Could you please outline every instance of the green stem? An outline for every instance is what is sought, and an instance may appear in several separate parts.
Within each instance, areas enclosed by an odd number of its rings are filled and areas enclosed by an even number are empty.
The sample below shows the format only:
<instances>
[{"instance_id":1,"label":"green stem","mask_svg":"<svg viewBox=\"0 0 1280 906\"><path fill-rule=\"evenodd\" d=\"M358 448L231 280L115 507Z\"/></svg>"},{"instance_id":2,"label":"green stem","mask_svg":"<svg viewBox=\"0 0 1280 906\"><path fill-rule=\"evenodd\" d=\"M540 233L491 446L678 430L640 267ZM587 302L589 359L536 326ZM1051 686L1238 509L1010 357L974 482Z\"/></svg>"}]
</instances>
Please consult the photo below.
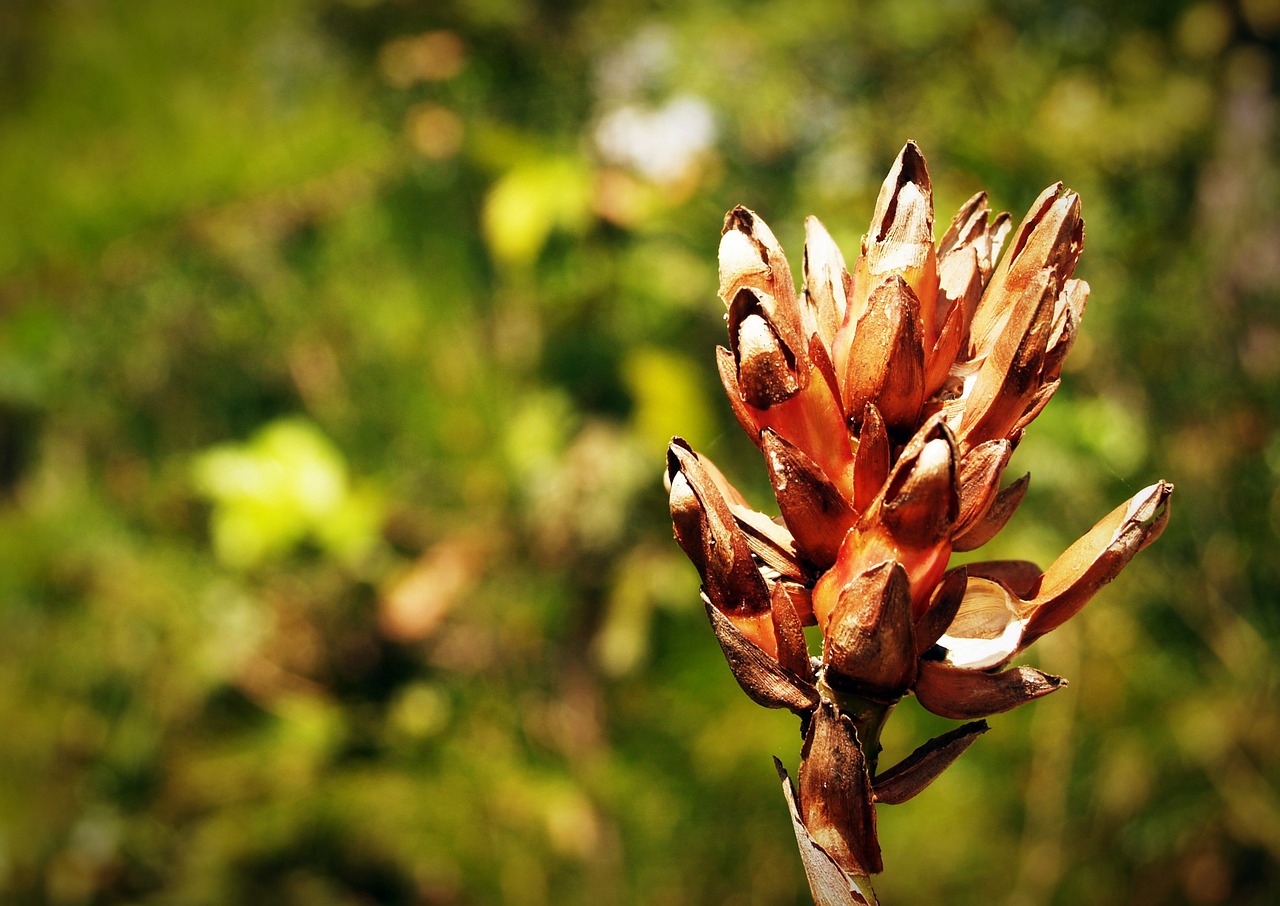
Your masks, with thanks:
<instances>
[{"instance_id":1,"label":"green stem","mask_svg":"<svg viewBox=\"0 0 1280 906\"><path fill-rule=\"evenodd\" d=\"M853 693L837 690L828 685L824 676L819 676L818 689L823 700L833 704L852 720L871 776L875 776L879 754L882 749L880 738L885 722L898 701L883 702Z\"/></svg>"}]
</instances>

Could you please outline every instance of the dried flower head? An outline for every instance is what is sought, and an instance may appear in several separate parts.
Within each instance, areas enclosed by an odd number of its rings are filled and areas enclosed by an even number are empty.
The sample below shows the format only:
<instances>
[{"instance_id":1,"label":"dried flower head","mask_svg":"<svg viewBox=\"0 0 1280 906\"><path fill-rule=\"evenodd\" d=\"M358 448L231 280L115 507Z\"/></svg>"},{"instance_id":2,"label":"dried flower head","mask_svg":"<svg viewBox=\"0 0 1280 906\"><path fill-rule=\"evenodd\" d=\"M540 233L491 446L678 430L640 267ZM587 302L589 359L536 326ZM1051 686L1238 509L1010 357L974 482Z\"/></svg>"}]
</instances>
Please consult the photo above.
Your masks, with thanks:
<instances>
[{"instance_id":1,"label":"dried flower head","mask_svg":"<svg viewBox=\"0 0 1280 906\"><path fill-rule=\"evenodd\" d=\"M983 192L966 202L935 246L930 174L915 143L907 143L884 182L852 273L821 222L808 217L800 292L776 236L756 214L740 206L727 214L720 246L719 294L726 305L729 345L718 350L718 369L734 414L763 454L780 513L775 519L755 510L712 463L676 437L669 448L666 474L676 538L700 573L708 617L736 679L753 701L799 714L805 738L797 792L778 764L811 887L818 903L874 903L868 875L882 870L873 803L900 803L921 791L987 728L983 718L1056 691L1066 681L1027 666L1007 666L1024 648L1074 615L1166 526L1172 485L1158 481L1116 509L1044 570L1027 561L992 561L947 568L952 553L980 548L1007 524L1026 492L1029 475L1002 486L1003 472L1024 431L1053 395L1084 312L1089 286L1072 276L1084 242L1079 196L1057 184L1042 193L1015 231L1007 214L992 215ZM927 743L897 766L878 771L879 733L892 706L909 694L941 717L974 721ZM802 627L817 624L823 635L822 658L810 658Z\"/></svg>"}]
</instances>

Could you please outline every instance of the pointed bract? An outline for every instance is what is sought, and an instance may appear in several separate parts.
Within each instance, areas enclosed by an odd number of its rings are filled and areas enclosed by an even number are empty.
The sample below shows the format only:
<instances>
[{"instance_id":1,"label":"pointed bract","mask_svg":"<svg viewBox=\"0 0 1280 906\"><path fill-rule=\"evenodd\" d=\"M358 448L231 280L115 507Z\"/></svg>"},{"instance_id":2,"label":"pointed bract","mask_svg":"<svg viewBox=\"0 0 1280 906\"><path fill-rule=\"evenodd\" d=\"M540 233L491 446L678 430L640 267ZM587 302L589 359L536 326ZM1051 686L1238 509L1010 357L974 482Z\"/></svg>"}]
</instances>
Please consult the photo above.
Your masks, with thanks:
<instances>
[{"instance_id":1,"label":"pointed bract","mask_svg":"<svg viewBox=\"0 0 1280 906\"><path fill-rule=\"evenodd\" d=\"M925 161L914 142L908 142L901 151L881 188L868 234L864 237L862 254L856 266L855 283L872 290L889 274L902 277L918 299L923 338L931 347L936 333L934 310L937 287L936 254L933 239L933 211L931 182ZM867 300L867 306L873 306L875 301ZM857 310L853 316L860 317L862 312Z\"/></svg>"},{"instance_id":2,"label":"pointed bract","mask_svg":"<svg viewBox=\"0 0 1280 906\"><path fill-rule=\"evenodd\" d=\"M995 498L982 516L962 532L953 536L952 545L953 551L960 552L974 550L981 547L1002 530L1015 513L1025 495L1030 482L1030 473L1027 473L1006 487L997 492Z\"/></svg>"},{"instance_id":3,"label":"pointed bract","mask_svg":"<svg viewBox=\"0 0 1280 906\"><path fill-rule=\"evenodd\" d=\"M901 433L908 431L916 424L924 399L924 352L919 301L901 276L891 276L873 291L866 311L857 323L849 350L844 378L844 401L846 414L860 414L868 403L875 404L889 429Z\"/></svg>"},{"instance_id":4,"label":"pointed bract","mask_svg":"<svg viewBox=\"0 0 1280 906\"><path fill-rule=\"evenodd\" d=\"M782 667L809 684L814 683L814 673L801 618L791 589L785 582L776 582L773 586L771 598L771 615L777 641L777 660Z\"/></svg>"},{"instance_id":5,"label":"pointed bract","mask_svg":"<svg viewBox=\"0 0 1280 906\"><path fill-rule=\"evenodd\" d=\"M985 721L974 721L930 740L892 768L876 776L873 782L873 791L876 801L888 804L901 804L919 794L990 728Z\"/></svg>"},{"instance_id":6,"label":"pointed bract","mask_svg":"<svg viewBox=\"0 0 1280 906\"><path fill-rule=\"evenodd\" d=\"M971 449L986 440L1007 437L1043 384L1041 377L1051 330L1056 291L1051 271L1044 269L1030 281L1005 322L1007 328L998 337L980 369L966 398L963 417L957 435L964 450Z\"/></svg>"},{"instance_id":7,"label":"pointed bract","mask_svg":"<svg viewBox=\"0 0 1280 906\"><path fill-rule=\"evenodd\" d=\"M677 540L698 569L711 603L732 619L740 621L743 632L750 632L759 620L752 619L769 611L769 594L764 581L753 561L748 543L715 483L691 450L678 438L669 446L668 461L671 512ZM768 637L755 639L769 650L774 647Z\"/></svg>"},{"instance_id":8,"label":"pointed bract","mask_svg":"<svg viewBox=\"0 0 1280 906\"><path fill-rule=\"evenodd\" d=\"M883 420L874 404L868 403L864 409L860 422L860 430L854 468L854 509L859 512L865 510L879 493L888 477L890 468L890 444Z\"/></svg>"},{"instance_id":9,"label":"pointed bract","mask_svg":"<svg viewBox=\"0 0 1280 906\"><path fill-rule=\"evenodd\" d=\"M1031 639L1038 638L1060 625L1080 610L1098 590L1115 578L1129 561L1163 532L1170 516L1169 499L1174 489L1172 484L1161 481L1142 490L1125 504L1117 508L1068 549L1046 570L1035 598L1029 605L1028 634Z\"/></svg>"},{"instance_id":10,"label":"pointed bract","mask_svg":"<svg viewBox=\"0 0 1280 906\"><path fill-rule=\"evenodd\" d=\"M799 778L799 803L804 825L812 837L845 873L855 875L876 874L883 869L877 836L871 784L865 757L852 722L831 704L823 702L814 712L802 752L802 762Z\"/></svg>"},{"instance_id":11,"label":"pointed bract","mask_svg":"<svg viewBox=\"0 0 1280 906\"><path fill-rule=\"evenodd\" d=\"M826 850L816 842L805 826L799 810L795 789L782 763L775 756L774 761L782 786L793 824L793 828L815 906L871 906L874 901L874 895L870 901L858 890L861 885L869 889L869 878L866 872L852 877L844 872Z\"/></svg>"},{"instance_id":12,"label":"pointed bract","mask_svg":"<svg viewBox=\"0 0 1280 906\"><path fill-rule=\"evenodd\" d=\"M1081 217L1079 197L1073 192L1067 191L1059 183L1046 189L1036 201L1014 235L1009 251L996 268L975 313L971 334L976 349L981 355L1003 331L1011 310L1009 304L1023 295L1027 287L1046 268L1053 274L1052 287L1054 296L1073 272L1083 246L1083 221Z\"/></svg>"},{"instance_id":13,"label":"pointed bract","mask_svg":"<svg viewBox=\"0 0 1280 906\"><path fill-rule=\"evenodd\" d=\"M848 305L848 292L851 287L851 279L841 252L821 222L815 217L810 216L805 220L804 277L805 296L812 311L817 331L824 344L830 349L836 333L843 322Z\"/></svg>"},{"instance_id":14,"label":"pointed bract","mask_svg":"<svg viewBox=\"0 0 1280 906\"><path fill-rule=\"evenodd\" d=\"M786 708L800 715L807 715L819 702L818 693L812 684L783 667L775 657L761 648L708 600L704 597L705 609L730 669L743 691L756 703L769 708Z\"/></svg>"},{"instance_id":15,"label":"pointed bract","mask_svg":"<svg viewBox=\"0 0 1280 906\"><path fill-rule=\"evenodd\" d=\"M1066 680L1026 666L1010 668L1000 673L989 673L959 668L928 660L921 662L919 676L914 690L922 706L933 713L945 718L963 720L985 717L1008 710L1051 693L1067 685Z\"/></svg>"},{"instance_id":16,"label":"pointed bract","mask_svg":"<svg viewBox=\"0 0 1280 906\"><path fill-rule=\"evenodd\" d=\"M931 649L952 623L959 609L964 597L968 579L968 570L962 566L948 571L931 596L924 614L916 620L914 632L917 656L923 655Z\"/></svg>"}]
</instances>

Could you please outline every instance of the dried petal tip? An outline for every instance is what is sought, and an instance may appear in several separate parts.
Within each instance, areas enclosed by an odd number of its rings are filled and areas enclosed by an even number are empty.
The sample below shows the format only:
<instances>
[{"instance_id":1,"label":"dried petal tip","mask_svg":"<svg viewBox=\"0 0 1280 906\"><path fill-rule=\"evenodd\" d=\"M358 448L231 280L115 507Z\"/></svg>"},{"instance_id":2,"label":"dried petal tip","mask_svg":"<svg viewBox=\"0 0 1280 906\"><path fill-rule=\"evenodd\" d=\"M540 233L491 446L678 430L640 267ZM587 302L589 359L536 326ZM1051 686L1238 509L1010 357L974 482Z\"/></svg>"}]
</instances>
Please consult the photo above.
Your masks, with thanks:
<instances>
[{"instance_id":1,"label":"dried petal tip","mask_svg":"<svg viewBox=\"0 0 1280 906\"><path fill-rule=\"evenodd\" d=\"M812 312L816 328L824 344L830 347L837 331L845 318L851 279L843 257L837 245L820 221L811 215L805 222L806 235L803 264L805 295Z\"/></svg>"},{"instance_id":2,"label":"dried petal tip","mask_svg":"<svg viewBox=\"0 0 1280 906\"><path fill-rule=\"evenodd\" d=\"M726 214L720 246L720 294L727 304L743 286L763 290L783 304L794 302L794 285L787 260L776 238L762 218L743 206L738 206Z\"/></svg>"}]
</instances>

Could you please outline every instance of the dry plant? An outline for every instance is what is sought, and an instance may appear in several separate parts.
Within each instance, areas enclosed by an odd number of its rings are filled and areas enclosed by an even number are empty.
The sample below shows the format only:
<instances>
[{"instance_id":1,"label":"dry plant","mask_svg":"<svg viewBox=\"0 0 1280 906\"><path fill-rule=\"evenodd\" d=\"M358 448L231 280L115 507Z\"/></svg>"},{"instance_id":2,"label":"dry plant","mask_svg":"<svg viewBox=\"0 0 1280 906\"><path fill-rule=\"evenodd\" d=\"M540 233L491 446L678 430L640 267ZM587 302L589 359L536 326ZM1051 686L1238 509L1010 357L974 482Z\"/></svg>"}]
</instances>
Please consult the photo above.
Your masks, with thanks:
<instances>
[{"instance_id":1,"label":"dry plant","mask_svg":"<svg viewBox=\"0 0 1280 906\"><path fill-rule=\"evenodd\" d=\"M740 206L727 214L720 246L720 295L726 305L730 347L717 349L720 376L739 423L763 453L781 516L758 513L711 462L677 437L669 447L666 472L676 539L700 572L705 609L735 678L754 702L798 714L804 739L796 790L780 761L777 766L816 904L875 904L870 876L882 870L875 805L902 803L920 792L988 728L984 718L1056 691L1066 680L1027 666L1007 666L1023 649L1073 616L1166 526L1172 484L1157 481L1114 510L1044 570L1027 561L992 561L947 568L951 554L980 548L1005 526L1026 493L1029 475L1001 487L1002 474L1025 429L1052 397L1084 312L1089 285L1071 277L1084 243L1080 199L1059 183L1044 190L1013 234L1008 214L992 215L984 192L965 203L935 248L931 183L923 156L909 141L886 178L852 273L821 222L807 218L801 292L773 232L755 213ZM912 694L935 715L970 722L926 743L897 765L879 769L880 731L897 702ZM804 626L821 627L822 657L810 656Z\"/></svg>"}]
</instances>

